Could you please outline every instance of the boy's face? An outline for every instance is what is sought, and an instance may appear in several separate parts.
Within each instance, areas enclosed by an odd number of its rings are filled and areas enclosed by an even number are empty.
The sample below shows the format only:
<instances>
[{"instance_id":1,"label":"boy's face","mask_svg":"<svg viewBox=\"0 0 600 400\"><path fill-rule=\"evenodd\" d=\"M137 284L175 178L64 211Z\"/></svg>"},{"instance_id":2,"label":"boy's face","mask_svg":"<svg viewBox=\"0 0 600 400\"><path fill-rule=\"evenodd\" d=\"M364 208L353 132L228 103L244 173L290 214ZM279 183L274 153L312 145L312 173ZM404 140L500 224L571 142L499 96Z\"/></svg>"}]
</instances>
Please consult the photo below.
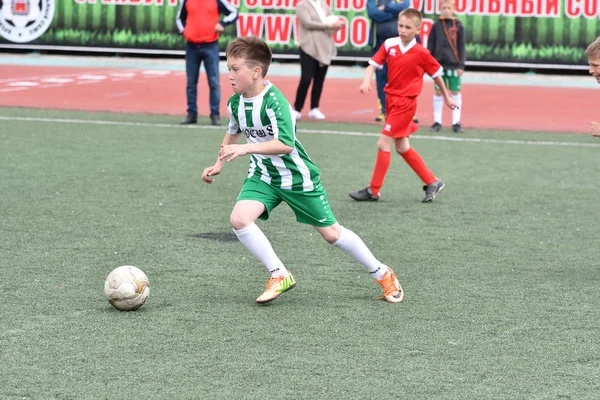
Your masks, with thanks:
<instances>
[{"instance_id":1,"label":"boy's face","mask_svg":"<svg viewBox=\"0 0 600 400\"><path fill-rule=\"evenodd\" d=\"M420 30L420 22L417 18L413 18L401 15L398 21L398 32L403 44L407 44L411 42L418 34Z\"/></svg>"},{"instance_id":2,"label":"boy's face","mask_svg":"<svg viewBox=\"0 0 600 400\"><path fill-rule=\"evenodd\" d=\"M597 82L600 83L600 56L598 57L590 57L588 58L588 62L590 67L589 69L589 73L595 78L596 78Z\"/></svg>"},{"instance_id":3,"label":"boy's face","mask_svg":"<svg viewBox=\"0 0 600 400\"><path fill-rule=\"evenodd\" d=\"M440 8L441 16L444 18L451 18L453 17L454 9L454 3L449 1L445 1L447 2L442 3Z\"/></svg>"},{"instance_id":4,"label":"boy's face","mask_svg":"<svg viewBox=\"0 0 600 400\"><path fill-rule=\"evenodd\" d=\"M254 83L261 75L261 71L259 67L250 68L247 64L246 60L242 58L237 58L227 57L227 64L229 71L229 76L228 74L229 81L233 89L236 94L243 94L247 93Z\"/></svg>"}]
</instances>

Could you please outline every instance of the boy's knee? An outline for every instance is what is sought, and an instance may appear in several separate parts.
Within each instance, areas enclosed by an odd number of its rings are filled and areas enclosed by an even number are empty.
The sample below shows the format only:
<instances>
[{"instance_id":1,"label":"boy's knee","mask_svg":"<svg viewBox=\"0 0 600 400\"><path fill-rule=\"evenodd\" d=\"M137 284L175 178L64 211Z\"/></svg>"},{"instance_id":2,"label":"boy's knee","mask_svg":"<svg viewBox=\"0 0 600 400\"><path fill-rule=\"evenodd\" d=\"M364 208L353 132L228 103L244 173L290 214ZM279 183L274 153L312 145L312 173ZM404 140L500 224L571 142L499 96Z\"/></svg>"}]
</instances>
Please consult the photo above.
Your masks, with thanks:
<instances>
[{"instance_id":1,"label":"boy's knee","mask_svg":"<svg viewBox=\"0 0 600 400\"><path fill-rule=\"evenodd\" d=\"M338 241L340 235L336 232L332 230L331 231L327 231L327 235L322 233L323 238L330 244L333 244Z\"/></svg>"},{"instance_id":2,"label":"boy's knee","mask_svg":"<svg viewBox=\"0 0 600 400\"><path fill-rule=\"evenodd\" d=\"M243 229L250 225L253 221L242 213L234 211L230 216L230 223L233 229L238 230Z\"/></svg>"},{"instance_id":3,"label":"boy's knee","mask_svg":"<svg viewBox=\"0 0 600 400\"><path fill-rule=\"evenodd\" d=\"M399 146L396 146L396 152L400 155L404 154L405 153L411 148L409 147L407 148Z\"/></svg>"},{"instance_id":4,"label":"boy's knee","mask_svg":"<svg viewBox=\"0 0 600 400\"><path fill-rule=\"evenodd\" d=\"M377 144L377 148L379 151L390 152L393 146L393 139L389 137L382 135L378 141Z\"/></svg>"},{"instance_id":5,"label":"boy's knee","mask_svg":"<svg viewBox=\"0 0 600 400\"><path fill-rule=\"evenodd\" d=\"M405 140L401 139L396 141L395 146L396 152L401 155L410 149L410 145L408 141L409 140Z\"/></svg>"},{"instance_id":6,"label":"boy's knee","mask_svg":"<svg viewBox=\"0 0 600 400\"><path fill-rule=\"evenodd\" d=\"M333 225L328 227L318 229L319 233L322 235L323 239L329 243L329 244L333 244L338 241L339 238L341 233L341 229L342 229L340 225L336 223L336 224Z\"/></svg>"}]
</instances>

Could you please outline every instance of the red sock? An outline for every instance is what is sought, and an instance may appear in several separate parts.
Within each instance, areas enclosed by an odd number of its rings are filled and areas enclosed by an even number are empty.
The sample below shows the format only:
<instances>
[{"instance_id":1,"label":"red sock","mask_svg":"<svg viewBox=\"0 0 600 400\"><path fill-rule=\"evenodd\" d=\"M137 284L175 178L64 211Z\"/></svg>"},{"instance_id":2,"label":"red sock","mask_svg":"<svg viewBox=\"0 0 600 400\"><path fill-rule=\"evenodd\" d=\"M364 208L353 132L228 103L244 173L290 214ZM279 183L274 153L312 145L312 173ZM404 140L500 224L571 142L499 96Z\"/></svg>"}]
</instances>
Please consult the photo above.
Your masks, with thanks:
<instances>
[{"instance_id":1,"label":"red sock","mask_svg":"<svg viewBox=\"0 0 600 400\"><path fill-rule=\"evenodd\" d=\"M411 147L409 150L401 154L401 155L407 163L426 185L432 184L437 180L433 173L430 171L418 152L417 152Z\"/></svg>"},{"instance_id":2,"label":"red sock","mask_svg":"<svg viewBox=\"0 0 600 400\"><path fill-rule=\"evenodd\" d=\"M379 150L378 152L371 180L370 185L371 190L375 196L379 196L380 189L383 185L385 177L389 168L391 157L391 152L387 152Z\"/></svg>"}]
</instances>

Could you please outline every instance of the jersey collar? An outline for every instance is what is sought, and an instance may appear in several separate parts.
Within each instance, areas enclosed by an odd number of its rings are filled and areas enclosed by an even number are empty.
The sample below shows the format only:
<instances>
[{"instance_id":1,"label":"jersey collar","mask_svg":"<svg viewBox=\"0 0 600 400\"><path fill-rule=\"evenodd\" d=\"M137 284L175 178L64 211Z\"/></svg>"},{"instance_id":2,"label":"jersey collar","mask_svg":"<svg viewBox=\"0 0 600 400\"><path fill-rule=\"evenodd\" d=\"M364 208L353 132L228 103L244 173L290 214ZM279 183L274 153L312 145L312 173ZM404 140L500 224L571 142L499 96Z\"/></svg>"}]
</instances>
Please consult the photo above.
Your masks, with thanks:
<instances>
[{"instance_id":1,"label":"jersey collar","mask_svg":"<svg viewBox=\"0 0 600 400\"><path fill-rule=\"evenodd\" d=\"M399 46L400 50L403 54L407 53L410 49L416 45L416 39L413 39L405 48L401 40L399 42Z\"/></svg>"},{"instance_id":2,"label":"jersey collar","mask_svg":"<svg viewBox=\"0 0 600 400\"><path fill-rule=\"evenodd\" d=\"M241 94L241 98L244 100L242 101L252 101L261 97L263 97L266 92L270 89L272 85L270 81L266 80L263 81L265 87L261 93L256 96L250 98L242 96Z\"/></svg>"}]
</instances>

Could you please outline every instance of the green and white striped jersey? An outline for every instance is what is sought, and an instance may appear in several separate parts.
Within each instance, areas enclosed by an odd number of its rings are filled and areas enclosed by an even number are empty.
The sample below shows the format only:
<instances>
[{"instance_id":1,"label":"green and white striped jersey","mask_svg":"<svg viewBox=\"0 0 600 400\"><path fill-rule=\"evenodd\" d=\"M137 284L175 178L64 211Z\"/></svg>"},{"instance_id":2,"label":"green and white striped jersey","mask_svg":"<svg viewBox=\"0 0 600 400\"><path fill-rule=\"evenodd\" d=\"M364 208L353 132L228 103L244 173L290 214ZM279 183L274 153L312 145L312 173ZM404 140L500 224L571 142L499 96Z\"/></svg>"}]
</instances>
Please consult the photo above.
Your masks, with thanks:
<instances>
[{"instance_id":1,"label":"green and white striped jersey","mask_svg":"<svg viewBox=\"0 0 600 400\"><path fill-rule=\"evenodd\" d=\"M273 155L251 154L248 177L256 176L272 186L287 190L309 192L320 184L320 171L312 161L296 137L296 124L290 104L281 92L269 82L265 80L265 88L261 94L252 98L245 98L239 94L235 94L228 100L227 107L229 116L228 127L228 134L245 134L248 143L261 143L277 139L288 146L293 147L293 151L289 154Z\"/></svg>"}]
</instances>

